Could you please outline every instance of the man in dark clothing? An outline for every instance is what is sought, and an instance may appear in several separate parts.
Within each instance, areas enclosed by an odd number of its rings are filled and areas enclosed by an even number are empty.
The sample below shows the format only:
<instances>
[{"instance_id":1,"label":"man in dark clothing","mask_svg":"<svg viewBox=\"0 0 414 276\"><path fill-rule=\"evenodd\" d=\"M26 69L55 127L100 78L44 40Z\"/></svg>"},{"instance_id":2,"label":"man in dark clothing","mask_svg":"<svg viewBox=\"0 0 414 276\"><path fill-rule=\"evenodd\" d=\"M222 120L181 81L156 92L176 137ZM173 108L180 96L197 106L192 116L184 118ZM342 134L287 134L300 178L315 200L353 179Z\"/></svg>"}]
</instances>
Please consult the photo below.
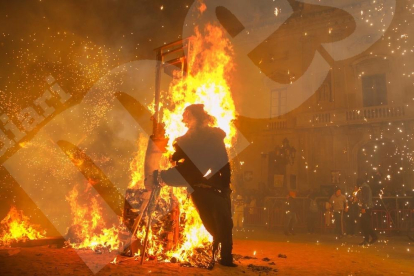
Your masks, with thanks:
<instances>
[{"instance_id":1,"label":"man in dark clothing","mask_svg":"<svg viewBox=\"0 0 414 276\"><path fill-rule=\"evenodd\" d=\"M294 191L290 191L287 197L287 199L285 209L285 224L284 231L285 235L289 235L290 234L294 235L294 228L297 223L297 213L296 194Z\"/></svg>"},{"instance_id":2,"label":"man in dark clothing","mask_svg":"<svg viewBox=\"0 0 414 276\"><path fill-rule=\"evenodd\" d=\"M349 210L347 216L347 234L351 236L356 235L358 232L357 226L358 227L359 210L357 194L360 188L356 185L352 194L350 194L348 198L349 205Z\"/></svg>"},{"instance_id":3,"label":"man in dark clothing","mask_svg":"<svg viewBox=\"0 0 414 276\"><path fill-rule=\"evenodd\" d=\"M221 257L220 264L227 266L238 266L233 263L232 250L232 233L233 223L231 215L230 184L230 167L227 153L224 142L225 132L218 128L209 127L214 121L214 117L207 114L204 110L204 106L200 104L195 104L187 107L183 115L183 121L189 129L186 134L176 139L174 144L175 152L172 156L172 161L176 163L175 167L160 172L161 179L166 184L172 186L185 186L192 191L191 197L194 204L198 211L203 224L207 230L213 237L213 258L220 242L221 244Z\"/></svg>"},{"instance_id":4,"label":"man in dark clothing","mask_svg":"<svg viewBox=\"0 0 414 276\"><path fill-rule=\"evenodd\" d=\"M364 181L360 188L360 190L358 193L358 198L359 204L361 208L361 224L362 232L364 237L364 241L359 245L366 245L375 243L378 239L377 235L371 225L371 215L373 206L372 199L372 192L370 186ZM371 240L368 238L371 237Z\"/></svg>"}]
</instances>

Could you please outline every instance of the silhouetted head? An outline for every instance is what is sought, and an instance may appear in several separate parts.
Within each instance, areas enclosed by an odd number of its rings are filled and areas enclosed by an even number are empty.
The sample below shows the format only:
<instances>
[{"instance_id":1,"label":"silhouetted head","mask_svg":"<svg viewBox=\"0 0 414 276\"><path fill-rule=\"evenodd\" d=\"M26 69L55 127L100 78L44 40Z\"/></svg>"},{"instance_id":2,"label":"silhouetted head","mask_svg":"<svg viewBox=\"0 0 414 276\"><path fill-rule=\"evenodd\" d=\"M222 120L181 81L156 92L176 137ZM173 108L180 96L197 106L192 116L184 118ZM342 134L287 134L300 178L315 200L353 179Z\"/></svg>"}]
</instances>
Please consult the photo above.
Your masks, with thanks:
<instances>
[{"instance_id":1,"label":"silhouetted head","mask_svg":"<svg viewBox=\"0 0 414 276\"><path fill-rule=\"evenodd\" d=\"M341 190L338 186L335 190L335 192L336 196L340 196L341 194Z\"/></svg>"},{"instance_id":2,"label":"silhouetted head","mask_svg":"<svg viewBox=\"0 0 414 276\"><path fill-rule=\"evenodd\" d=\"M367 177L365 176L361 176L363 177L359 177L357 180L356 186L361 187L366 181L367 183Z\"/></svg>"},{"instance_id":3,"label":"silhouetted head","mask_svg":"<svg viewBox=\"0 0 414 276\"><path fill-rule=\"evenodd\" d=\"M215 118L208 114L204 109L204 105L202 104L193 104L191 105L186 107L183 114L183 120L182 120L184 123L189 129L200 126L205 126L213 124L215 122Z\"/></svg>"}]
</instances>

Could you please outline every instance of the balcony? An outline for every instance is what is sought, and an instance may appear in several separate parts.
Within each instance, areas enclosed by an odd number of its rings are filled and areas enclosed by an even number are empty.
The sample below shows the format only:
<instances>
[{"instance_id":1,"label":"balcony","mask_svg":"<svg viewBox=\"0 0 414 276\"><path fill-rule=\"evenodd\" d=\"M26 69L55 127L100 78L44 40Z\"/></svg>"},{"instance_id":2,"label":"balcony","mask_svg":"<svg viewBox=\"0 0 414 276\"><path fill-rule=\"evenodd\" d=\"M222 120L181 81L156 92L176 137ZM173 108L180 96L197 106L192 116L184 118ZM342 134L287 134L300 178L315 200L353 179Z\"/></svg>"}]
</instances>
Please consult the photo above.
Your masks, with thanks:
<instances>
[{"instance_id":1,"label":"balcony","mask_svg":"<svg viewBox=\"0 0 414 276\"><path fill-rule=\"evenodd\" d=\"M373 119L391 119L395 118L404 117L405 113L404 106L390 107L392 106L379 106L375 107L372 107L355 110L347 111L346 114L346 120L349 121L353 121Z\"/></svg>"},{"instance_id":2,"label":"balcony","mask_svg":"<svg viewBox=\"0 0 414 276\"><path fill-rule=\"evenodd\" d=\"M286 129L287 127L287 119L271 119L268 124L267 126L267 130L271 131L274 130Z\"/></svg>"},{"instance_id":3,"label":"balcony","mask_svg":"<svg viewBox=\"0 0 414 276\"><path fill-rule=\"evenodd\" d=\"M343 109L321 112L312 112L299 114L297 120L297 127L314 127L337 126L355 124L364 124L382 122L386 121L387 122L414 119L414 113L407 108L401 105L399 106L392 106L389 105L385 106L376 106L357 109Z\"/></svg>"}]
</instances>

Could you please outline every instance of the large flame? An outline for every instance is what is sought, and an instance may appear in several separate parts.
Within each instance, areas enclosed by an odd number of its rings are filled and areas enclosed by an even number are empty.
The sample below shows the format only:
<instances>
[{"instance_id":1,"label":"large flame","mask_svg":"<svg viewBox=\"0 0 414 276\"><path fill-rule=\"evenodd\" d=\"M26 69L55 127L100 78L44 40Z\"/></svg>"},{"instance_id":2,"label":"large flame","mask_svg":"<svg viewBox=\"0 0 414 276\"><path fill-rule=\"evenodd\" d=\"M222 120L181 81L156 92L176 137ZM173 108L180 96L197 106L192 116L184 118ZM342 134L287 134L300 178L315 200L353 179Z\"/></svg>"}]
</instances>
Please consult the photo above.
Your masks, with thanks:
<instances>
[{"instance_id":1,"label":"large flame","mask_svg":"<svg viewBox=\"0 0 414 276\"><path fill-rule=\"evenodd\" d=\"M165 125L165 129L169 139L169 150L173 151L172 144L176 137L184 135L187 129L182 121L182 115L186 107L192 104L204 104L205 110L217 120L216 126L225 131L227 135L225 141L226 145L229 149L234 142L236 134L236 129L233 123L235 116L235 107L229 84L230 73L235 68L232 59L233 50L229 40L224 37L224 32L222 28L212 25L207 25L203 36L196 27L196 34L191 41L192 46L188 56L188 76L182 77L180 71L177 71L168 93L163 99L163 116L162 121Z\"/></svg>"},{"instance_id":2,"label":"large flame","mask_svg":"<svg viewBox=\"0 0 414 276\"><path fill-rule=\"evenodd\" d=\"M163 97L162 121L165 125L166 134L170 140L166 158L173 152L172 144L176 138L185 134L187 129L182 121L182 115L186 107L192 104L204 104L206 111L216 118L216 126L224 130L227 135L225 141L226 146L229 150L236 138L236 129L233 123L235 116L235 107L229 84L230 73L234 68L232 57L233 51L229 40L224 37L223 29L213 25L207 25L202 36L198 28L194 29L196 34L191 40L191 51L188 55L188 72L186 76L182 76L182 72L178 71L174 74L175 78L170 86L168 94ZM188 197L186 190L181 188L173 188L173 192L178 201L181 217L184 225L181 231L179 245L166 253L167 261L173 257L179 262L192 262L193 255L199 253L201 248L207 249L212 241L212 237L206 230L192 202ZM168 189L164 188L160 197L166 199L170 196Z\"/></svg>"},{"instance_id":3,"label":"large flame","mask_svg":"<svg viewBox=\"0 0 414 276\"><path fill-rule=\"evenodd\" d=\"M7 246L14 242L22 241L27 240L33 240L43 238L44 233L42 234L37 229L36 231L36 226L31 224L28 217L23 214L23 211L18 211L13 205L10 210L4 219L0 223L0 244Z\"/></svg>"},{"instance_id":4,"label":"large flame","mask_svg":"<svg viewBox=\"0 0 414 276\"><path fill-rule=\"evenodd\" d=\"M117 250L119 246L118 236L119 230L116 226L107 227L103 217L101 204L96 196L92 196L86 190L82 195L87 198L84 204L81 203L77 185L70 192L66 199L69 202L71 210L72 225L68 230L67 237L72 247L78 249L90 249L95 250L100 249Z\"/></svg>"},{"instance_id":5,"label":"large flame","mask_svg":"<svg viewBox=\"0 0 414 276\"><path fill-rule=\"evenodd\" d=\"M224 130L227 135L225 141L226 146L229 150L236 139L236 130L233 122L235 118L235 108L230 89L229 82L230 73L234 68L232 57L233 51L229 41L220 27L209 25L205 29L203 34L196 28L195 36L191 38L191 49L188 55L188 72L184 77L179 69L174 74L174 78L167 93L162 96L162 122L165 126L165 132L169 139L168 147L162 164L168 164L167 160L173 151L172 143L176 138L185 134L187 129L182 122L182 114L187 106L193 104L204 104L206 111L216 119L216 126ZM199 262L202 258L196 256L197 262L193 257L207 251L210 247L212 238L203 225L196 209L188 195L186 189L165 187L161 191L161 195L157 210L153 214L156 222L149 230L149 238L147 251L148 255L163 261L173 261L193 263ZM92 197L89 205L82 205L78 203L79 192L75 186L67 198L71 206L73 222L72 231L77 239L71 241L73 248L87 248L108 247L115 250L118 245L117 239L118 233L116 227L104 228L101 209L96 198ZM138 151L130 165L131 181L128 188L133 189L143 189L144 163L146 146L148 139L141 135L137 141ZM178 208L177 214L178 218L179 241L173 247L167 245L170 238L165 236L165 232L172 231L164 223L165 218L171 219L165 211L171 209L163 207L175 204ZM143 243L146 231L143 222L136 236ZM204 260L208 259L210 255L204 254Z\"/></svg>"}]
</instances>

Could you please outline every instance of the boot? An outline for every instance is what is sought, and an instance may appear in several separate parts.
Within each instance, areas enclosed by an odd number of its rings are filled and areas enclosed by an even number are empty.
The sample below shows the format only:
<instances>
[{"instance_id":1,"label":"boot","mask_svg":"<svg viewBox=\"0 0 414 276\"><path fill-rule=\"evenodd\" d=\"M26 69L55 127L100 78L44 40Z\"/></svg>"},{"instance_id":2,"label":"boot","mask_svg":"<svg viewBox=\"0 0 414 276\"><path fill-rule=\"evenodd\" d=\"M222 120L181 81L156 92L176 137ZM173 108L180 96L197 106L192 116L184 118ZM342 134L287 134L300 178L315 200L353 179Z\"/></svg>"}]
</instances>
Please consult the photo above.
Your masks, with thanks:
<instances>
[{"instance_id":1,"label":"boot","mask_svg":"<svg viewBox=\"0 0 414 276\"><path fill-rule=\"evenodd\" d=\"M224 266L233 267L237 267L238 265L233 262L233 258L232 257L230 258L224 258L220 259L219 263Z\"/></svg>"}]
</instances>

